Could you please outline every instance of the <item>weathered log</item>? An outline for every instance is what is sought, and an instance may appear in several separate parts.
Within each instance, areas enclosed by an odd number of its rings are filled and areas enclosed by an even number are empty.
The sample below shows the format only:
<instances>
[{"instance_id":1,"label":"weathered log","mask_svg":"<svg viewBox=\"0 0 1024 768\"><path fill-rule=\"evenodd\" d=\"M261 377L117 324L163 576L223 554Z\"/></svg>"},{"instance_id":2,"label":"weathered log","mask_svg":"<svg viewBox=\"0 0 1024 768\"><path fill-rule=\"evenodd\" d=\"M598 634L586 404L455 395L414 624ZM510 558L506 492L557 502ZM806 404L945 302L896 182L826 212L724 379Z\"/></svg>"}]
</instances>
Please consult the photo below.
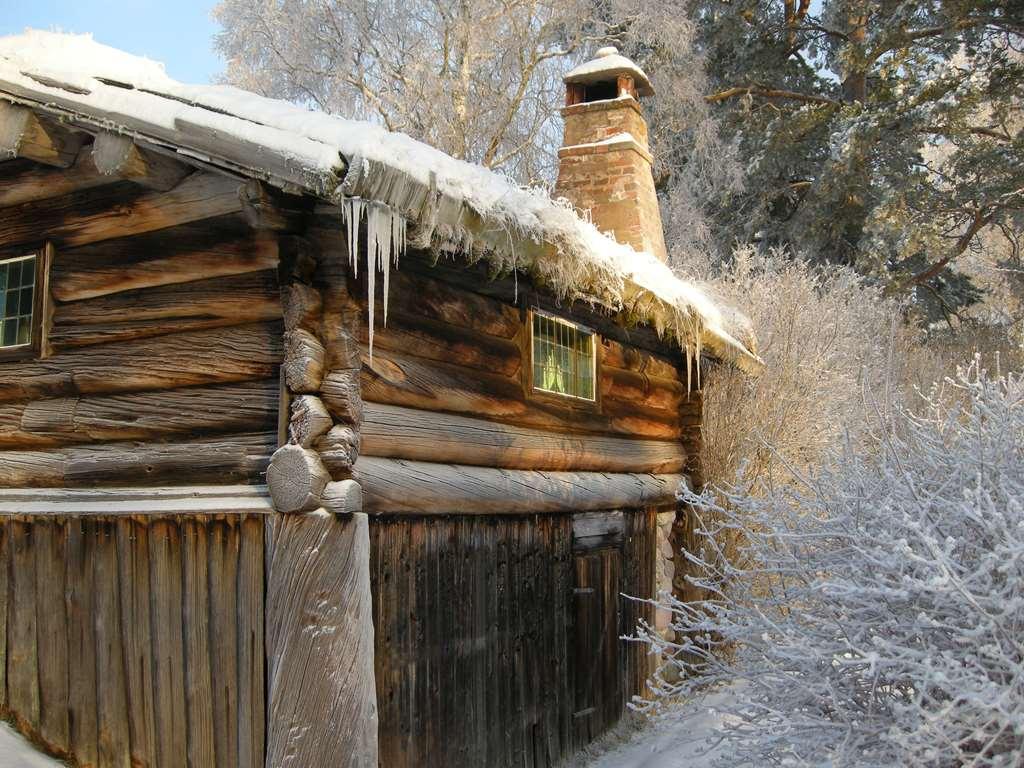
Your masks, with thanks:
<instances>
[{"instance_id":1,"label":"weathered log","mask_svg":"<svg viewBox=\"0 0 1024 768\"><path fill-rule=\"evenodd\" d=\"M17 488L0 490L0 517L16 519L86 517L133 518L179 517L229 519L243 517L276 515L264 485L185 485L177 487L64 488Z\"/></svg>"},{"instance_id":2,"label":"weathered log","mask_svg":"<svg viewBox=\"0 0 1024 768\"><path fill-rule=\"evenodd\" d=\"M38 241L41 233L64 248L158 230L186 223L240 211L237 190L237 181L208 173L195 173L169 192L154 192L127 182L121 182L60 197L5 208L0 221L0 242L11 245Z\"/></svg>"},{"instance_id":3,"label":"weathered log","mask_svg":"<svg viewBox=\"0 0 1024 768\"><path fill-rule=\"evenodd\" d=\"M409 319L409 324L415 326L419 318L424 318L459 328L470 329L480 333L505 339L511 339L517 336L523 327L523 320L517 308L485 296L446 284L437 279L399 269L392 273L389 287L390 303L395 312ZM352 296L362 310L365 318L365 299L366 293L365 276L361 271L359 281L352 284Z\"/></svg>"},{"instance_id":4,"label":"weathered log","mask_svg":"<svg viewBox=\"0 0 1024 768\"><path fill-rule=\"evenodd\" d=\"M283 513L290 513L310 511L319 507L324 487L332 479L316 452L291 444L279 448L274 454L267 470L267 483L276 510Z\"/></svg>"},{"instance_id":5,"label":"weathered log","mask_svg":"<svg viewBox=\"0 0 1024 768\"><path fill-rule=\"evenodd\" d=\"M616 437L555 433L444 413L418 410L367 402L360 434L363 455L519 469L670 473L681 472L686 465L687 455L679 441L634 440Z\"/></svg>"},{"instance_id":6,"label":"weathered log","mask_svg":"<svg viewBox=\"0 0 1024 768\"><path fill-rule=\"evenodd\" d=\"M523 382L516 379L380 351L375 351L373 361L365 355L361 387L365 400L428 410L480 416L521 426L561 432L628 435L658 439L677 439L680 434L678 412L646 408L642 405L609 400L598 406L582 407L567 399L564 403L554 398L530 398L524 392Z\"/></svg>"},{"instance_id":7,"label":"weathered log","mask_svg":"<svg viewBox=\"0 0 1024 768\"><path fill-rule=\"evenodd\" d=\"M129 137L109 132L102 132L93 139L92 156L95 167L103 175L125 179L159 191L167 191L173 188L192 171L191 167L171 157L141 148Z\"/></svg>"},{"instance_id":8,"label":"weathered log","mask_svg":"<svg viewBox=\"0 0 1024 768\"><path fill-rule=\"evenodd\" d=\"M248 222L253 228L283 232L303 232L313 204L303 198L286 194L269 186L263 182L254 179L239 187L238 193L243 212Z\"/></svg>"},{"instance_id":9,"label":"weathered log","mask_svg":"<svg viewBox=\"0 0 1024 768\"><path fill-rule=\"evenodd\" d=\"M0 402L72 395L105 394L137 390L152 390L273 378L277 377L281 356L281 326L277 322L219 329L83 348L40 360L6 364L0 382Z\"/></svg>"},{"instance_id":10,"label":"weathered log","mask_svg":"<svg viewBox=\"0 0 1024 768\"><path fill-rule=\"evenodd\" d=\"M529 514L606 509L631 509L674 503L676 489L686 476L679 474L620 474L581 472L547 472L499 469L362 456L355 465L353 476L362 485L364 510L369 513L470 514Z\"/></svg>"},{"instance_id":11,"label":"weathered log","mask_svg":"<svg viewBox=\"0 0 1024 768\"><path fill-rule=\"evenodd\" d=\"M317 264L315 280L323 298L322 318L319 335L327 351L327 362L330 369L359 369L361 350L355 332L366 315L349 294L348 276L349 272L349 261L345 238L337 237L337 227L312 227L308 234L308 239L317 252Z\"/></svg>"},{"instance_id":12,"label":"weathered log","mask_svg":"<svg viewBox=\"0 0 1024 768\"><path fill-rule=\"evenodd\" d=\"M12 206L53 197L57 197L83 190L112 183L110 179L98 173L93 165L88 153L81 153L75 163L68 169L57 169L25 159L4 161L0 168L0 208Z\"/></svg>"},{"instance_id":13,"label":"weathered log","mask_svg":"<svg viewBox=\"0 0 1024 768\"><path fill-rule=\"evenodd\" d=\"M603 401L618 400L626 403L642 405L647 408L678 411L685 407L688 397L685 381L681 382L676 378L668 379L649 375L644 373L602 366L600 371L599 386Z\"/></svg>"},{"instance_id":14,"label":"weathered log","mask_svg":"<svg viewBox=\"0 0 1024 768\"><path fill-rule=\"evenodd\" d=\"M305 448L310 447L315 440L329 431L333 424L333 420L320 398L312 395L300 395L291 401L291 416L289 424L289 436L292 441Z\"/></svg>"},{"instance_id":15,"label":"weathered log","mask_svg":"<svg viewBox=\"0 0 1024 768\"><path fill-rule=\"evenodd\" d=\"M295 393L314 393L320 390L324 375L325 351L317 337L305 330L298 329L285 332L285 350L283 368L285 377L289 390Z\"/></svg>"},{"instance_id":16,"label":"weathered log","mask_svg":"<svg viewBox=\"0 0 1024 768\"><path fill-rule=\"evenodd\" d=\"M363 404L360 385L360 378L358 369L331 370L324 378L321 387L321 397L329 411L338 421L358 427L363 421Z\"/></svg>"},{"instance_id":17,"label":"weathered log","mask_svg":"<svg viewBox=\"0 0 1024 768\"><path fill-rule=\"evenodd\" d=\"M680 373L681 357L678 362L667 355L658 355L637 347L607 338L602 338L603 349L601 359L602 366L637 372L659 378L680 381Z\"/></svg>"},{"instance_id":18,"label":"weathered log","mask_svg":"<svg viewBox=\"0 0 1024 768\"><path fill-rule=\"evenodd\" d=\"M391 309L386 326L377 326L374 336L375 349L388 350L446 363L508 376L517 376L523 364L523 352L518 339L507 339L478 332L471 327L461 327L423 317L416 317L405 312L396 304ZM358 341L365 346L368 342L368 328L363 315L356 324Z\"/></svg>"},{"instance_id":19,"label":"weathered log","mask_svg":"<svg viewBox=\"0 0 1024 768\"><path fill-rule=\"evenodd\" d=\"M198 436L232 432L268 432L276 422L278 381L268 379L209 387L190 387L152 392L133 392L110 396L73 397L38 400L22 404L0 405L0 449L46 447L104 441L129 440L154 441L178 435Z\"/></svg>"},{"instance_id":20,"label":"weathered log","mask_svg":"<svg viewBox=\"0 0 1024 768\"><path fill-rule=\"evenodd\" d=\"M325 487L322 499L322 507L334 515L348 515L362 512L362 493L360 485L355 480L348 479L329 483Z\"/></svg>"},{"instance_id":21,"label":"weathered log","mask_svg":"<svg viewBox=\"0 0 1024 768\"><path fill-rule=\"evenodd\" d=\"M68 448L49 451L18 451L0 452L0 487L44 487L118 485L167 485L209 482L254 482L265 469L276 444L276 433L259 433L224 436L181 443L134 443L110 444L99 447Z\"/></svg>"},{"instance_id":22,"label":"weathered log","mask_svg":"<svg viewBox=\"0 0 1024 768\"><path fill-rule=\"evenodd\" d=\"M288 332L300 329L314 333L319 329L322 312L322 300L320 291L313 287L300 282L294 282L281 288L282 303L285 327Z\"/></svg>"},{"instance_id":23,"label":"weathered log","mask_svg":"<svg viewBox=\"0 0 1024 768\"><path fill-rule=\"evenodd\" d=\"M348 426L338 425L331 428L327 434L315 441L313 445L333 478L347 477L359 455L360 447L360 434Z\"/></svg>"},{"instance_id":24,"label":"weathered log","mask_svg":"<svg viewBox=\"0 0 1024 768\"><path fill-rule=\"evenodd\" d=\"M362 513L344 517L319 512L310 514L281 516L273 520L267 550L266 640L268 695L266 719L268 725L265 765L269 768L377 768L377 716L372 605L370 585L368 521Z\"/></svg>"},{"instance_id":25,"label":"weathered log","mask_svg":"<svg viewBox=\"0 0 1024 768\"><path fill-rule=\"evenodd\" d=\"M278 247L276 238L252 233L237 214L141 235L125 237L70 249L63 249L51 269L51 290L55 299L61 302L77 301L124 291L197 281L222 276L243 274L278 268Z\"/></svg>"},{"instance_id":26,"label":"weathered log","mask_svg":"<svg viewBox=\"0 0 1024 768\"><path fill-rule=\"evenodd\" d=\"M170 333L280 319L281 315L276 271L272 270L195 281L186 285L169 285L121 292L70 303L58 303L54 308L49 340L54 348L59 349L140 338Z\"/></svg>"},{"instance_id":27,"label":"weathered log","mask_svg":"<svg viewBox=\"0 0 1024 768\"><path fill-rule=\"evenodd\" d=\"M0 100L0 158L25 158L48 165L67 168L73 164L85 137L83 133L77 132L50 120L39 117L27 108Z\"/></svg>"}]
</instances>

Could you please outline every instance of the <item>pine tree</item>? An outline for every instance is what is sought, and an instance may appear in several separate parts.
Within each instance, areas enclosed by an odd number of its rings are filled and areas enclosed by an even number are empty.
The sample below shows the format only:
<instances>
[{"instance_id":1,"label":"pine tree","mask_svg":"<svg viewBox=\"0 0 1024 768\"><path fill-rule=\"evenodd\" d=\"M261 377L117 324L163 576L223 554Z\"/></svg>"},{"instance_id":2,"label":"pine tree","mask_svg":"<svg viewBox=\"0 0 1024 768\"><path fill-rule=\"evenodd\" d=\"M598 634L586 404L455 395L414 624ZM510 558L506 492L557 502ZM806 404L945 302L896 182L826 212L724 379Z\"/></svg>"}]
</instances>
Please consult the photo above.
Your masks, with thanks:
<instances>
[{"instance_id":1,"label":"pine tree","mask_svg":"<svg viewBox=\"0 0 1024 768\"><path fill-rule=\"evenodd\" d=\"M997 240L1015 251L1024 215L1024 5L987 1L877 2L866 0L762 0L697 0L691 9L712 87L706 97L727 139L736 142L744 168L743 189L703 201L713 213L713 228L724 249L737 240L772 245L784 244L823 263L842 263L883 279L896 293L913 292L919 308L934 316L941 308L951 312L977 299L977 291L956 267L959 256Z\"/></svg>"}]
</instances>

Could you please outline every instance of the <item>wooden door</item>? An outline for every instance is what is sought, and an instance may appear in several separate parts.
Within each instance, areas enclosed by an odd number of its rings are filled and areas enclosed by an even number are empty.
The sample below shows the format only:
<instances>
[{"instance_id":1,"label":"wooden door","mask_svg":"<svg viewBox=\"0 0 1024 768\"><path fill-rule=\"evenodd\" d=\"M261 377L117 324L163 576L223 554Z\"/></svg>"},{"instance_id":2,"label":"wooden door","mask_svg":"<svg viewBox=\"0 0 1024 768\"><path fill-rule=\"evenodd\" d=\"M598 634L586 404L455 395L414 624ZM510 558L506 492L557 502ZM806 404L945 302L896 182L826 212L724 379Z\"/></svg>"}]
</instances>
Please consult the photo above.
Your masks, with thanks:
<instances>
[{"instance_id":1,"label":"wooden door","mask_svg":"<svg viewBox=\"0 0 1024 768\"><path fill-rule=\"evenodd\" d=\"M575 671L573 728L577 746L584 746L616 723L621 714L623 701L622 678L620 671L620 586L622 566L620 549L608 547L575 554L575 610L574 633Z\"/></svg>"}]
</instances>

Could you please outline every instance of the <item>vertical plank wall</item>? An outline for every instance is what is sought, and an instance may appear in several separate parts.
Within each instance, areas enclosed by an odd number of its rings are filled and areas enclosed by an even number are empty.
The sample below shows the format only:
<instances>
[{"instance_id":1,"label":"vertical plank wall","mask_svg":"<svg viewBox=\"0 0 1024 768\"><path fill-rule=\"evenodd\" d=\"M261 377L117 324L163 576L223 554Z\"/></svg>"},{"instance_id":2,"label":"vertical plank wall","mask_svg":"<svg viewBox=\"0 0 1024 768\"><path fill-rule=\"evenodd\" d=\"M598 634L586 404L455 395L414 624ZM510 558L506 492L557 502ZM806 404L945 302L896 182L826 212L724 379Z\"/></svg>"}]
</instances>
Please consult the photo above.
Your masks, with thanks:
<instances>
[{"instance_id":1,"label":"vertical plank wall","mask_svg":"<svg viewBox=\"0 0 1024 768\"><path fill-rule=\"evenodd\" d=\"M575 656L575 585L572 515L552 515L431 517L381 516L371 520L371 577L374 597L375 655L380 725L380 764L389 768L430 768L434 766L552 767L617 720L630 696L642 693L651 669L645 646L618 640L616 669L595 670ZM625 594L648 598L653 592L655 512L642 509L626 513L627 524L622 548L614 551L621 566L620 590ZM599 689L617 688L615 701L602 701L606 716L586 719L588 726L581 731L576 714L576 676L596 674ZM630 633L640 618L652 620L650 607L615 595L617 615L611 638Z\"/></svg>"},{"instance_id":2,"label":"vertical plank wall","mask_svg":"<svg viewBox=\"0 0 1024 768\"><path fill-rule=\"evenodd\" d=\"M0 713L52 753L70 758L79 766L174 766L258 768L264 759L264 521L261 516L149 519L140 517L31 519L0 515Z\"/></svg>"}]
</instances>

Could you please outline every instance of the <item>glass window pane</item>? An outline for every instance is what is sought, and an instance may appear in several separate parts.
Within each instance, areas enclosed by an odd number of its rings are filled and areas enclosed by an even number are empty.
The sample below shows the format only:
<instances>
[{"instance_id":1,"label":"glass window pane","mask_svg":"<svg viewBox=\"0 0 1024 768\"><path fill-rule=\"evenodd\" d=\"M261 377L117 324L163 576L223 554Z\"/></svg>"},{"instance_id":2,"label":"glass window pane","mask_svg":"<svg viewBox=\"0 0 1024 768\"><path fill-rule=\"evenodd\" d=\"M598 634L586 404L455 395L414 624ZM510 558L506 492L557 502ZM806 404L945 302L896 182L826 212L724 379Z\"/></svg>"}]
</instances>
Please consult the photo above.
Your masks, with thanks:
<instances>
[{"instance_id":1,"label":"glass window pane","mask_svg":"<svg viewBox=\"0 0 1024 768\"><path fill-rule=\"evenodd\" d=\"M533 385L535 389L590 400L594 399L593 371L595 350L592 333L571 323L535 313L532 326L533 374Z\"/></svg>"},{"instance_id":2,"label":"glass window pane","mask_svg":"<svg viewBox=\"0 0 1024 768\"><path fill-rule=\"evenodd\" d=\"M32 340L32 334L34 307L36 256L0 260L0 347L12 347L30 344Z\"/></svg>"}]
</instances>

